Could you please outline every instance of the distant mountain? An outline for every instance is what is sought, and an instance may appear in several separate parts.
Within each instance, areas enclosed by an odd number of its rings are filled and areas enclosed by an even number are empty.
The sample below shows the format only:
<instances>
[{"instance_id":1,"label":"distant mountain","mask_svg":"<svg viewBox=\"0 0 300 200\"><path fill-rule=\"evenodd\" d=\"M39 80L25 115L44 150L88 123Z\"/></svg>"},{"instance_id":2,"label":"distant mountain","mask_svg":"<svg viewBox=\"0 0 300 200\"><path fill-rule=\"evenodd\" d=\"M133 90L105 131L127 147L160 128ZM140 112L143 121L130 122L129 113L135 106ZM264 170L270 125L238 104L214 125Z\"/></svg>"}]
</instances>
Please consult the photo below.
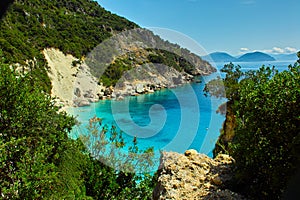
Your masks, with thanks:
<instances>
[{"instance_id":1,"label":"distant mountain","mask_svg":"<svg viewBox=\"0 0 300 200\"><path fill-rule=\"evenodd\" d=\"M291 54L272 54L270 55L276 59L276 60L281 61L293 61L291 60L296 61L298 59L297 54L298 53L295 53Z\"/></svg>"},{"instance_id":2,"label":"distant mountain","mask_svg":"<svg viewBox=\"0 0 300 200\"><path fill-rule=\"evenodd\" d=\"M259 52L255 52L251 53L247 53L239 57L236 61L239 62L248 62L265 61L273 61L277 60L273 57L265 53Z\"/></svg>"},{"instance_id":3,"label":"distant mountain","mask_svg":"<svg viewBox=\"0 0 300 200\"><path fill-rule=\"evenodd\" d=\"M204 60L218 62L234 62L238 59L232 56L227 53L223 52L215 52L213 53L212 53L208 55L202 57Z\"/></svg>"}]
</instances>

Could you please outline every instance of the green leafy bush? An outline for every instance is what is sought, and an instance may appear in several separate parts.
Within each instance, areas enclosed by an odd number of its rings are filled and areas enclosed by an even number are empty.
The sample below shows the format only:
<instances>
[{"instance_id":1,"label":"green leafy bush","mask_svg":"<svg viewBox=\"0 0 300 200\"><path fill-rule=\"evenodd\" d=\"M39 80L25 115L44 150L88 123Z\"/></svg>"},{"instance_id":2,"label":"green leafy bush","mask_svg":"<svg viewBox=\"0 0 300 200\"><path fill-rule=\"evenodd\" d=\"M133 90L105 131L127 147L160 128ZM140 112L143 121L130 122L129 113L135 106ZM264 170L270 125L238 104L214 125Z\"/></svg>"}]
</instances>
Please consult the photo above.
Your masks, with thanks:
<instances>
[{"instance_id":1,"label":"green leafy bush","mask_svg":"<svg viewBox=\"0 0 300 200\"><path fill-rule=\"evenodd\" d=\"M1 195L10 199L30 199L51 196L51 190L59 187L60 183L58 165L62 158L63 150L69 146L73 142L68 140L67 132L74 125L74 121L72 117L68 117L65 113L58 113L58 108L54 106L52 99L41 90L41 88L34 84L35 80L30 75L21 76L17 74L1 59L0 68L0 138L1 149L0 159Z\"/></svg>"},{"instance_id":2,"label":"green leafy bush","mask_svg":"<svg viewBox=\"0 0 300 200\"><path fill-rule=\"evenodd\" d=\"M226 96L229 100L227 104L228 111L226 117L226 121L219 142L222 148L234 157L236 161L236 169L233 183L233 187L237 190L256 199L280 199L287 186L288 181L295 171L300 160L300 129L299 125L300 117L300 67L298 62L293 66L289 66L287 70L280 73L273 68L263 66L259 70L242 73L239 68L232 65L226 65L222 70L226 72L226 76L223 80L226 91ZM221 90L216 89L211 92L212 95L218 96ZM217 86L218 81L214 81L209 83L206 88L208 90L210 84ZM228 130L228 126L231 126L231 131ZM228 140L228 134L232 134ZM235 120L228 120L232 118Z\"/></svg>"}]
</instances>

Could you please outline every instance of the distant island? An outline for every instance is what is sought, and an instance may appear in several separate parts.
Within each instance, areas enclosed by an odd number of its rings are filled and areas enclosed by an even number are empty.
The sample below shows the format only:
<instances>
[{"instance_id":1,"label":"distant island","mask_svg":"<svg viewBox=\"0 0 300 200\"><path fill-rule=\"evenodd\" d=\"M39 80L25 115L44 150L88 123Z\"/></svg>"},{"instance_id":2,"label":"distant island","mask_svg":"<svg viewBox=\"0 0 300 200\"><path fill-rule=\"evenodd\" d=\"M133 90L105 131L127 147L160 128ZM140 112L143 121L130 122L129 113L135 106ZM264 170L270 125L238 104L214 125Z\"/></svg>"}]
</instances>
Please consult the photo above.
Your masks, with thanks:
<instances>
[{"instance_id":1,"label":"distant island","mask_svg":"<svg viewBox=\"0 0 300 200\"><path fill-rule=\"evenodd\" d=\"M259 52L255 52L251 53L247 53L241 56L237 59L237 62L248 62L265 61L275 61L276 59L269 55L265 53Z\"/></svg>"},{"instance_id":2,"label":"distant island","mask_svg":"<svg viewBox=\"0 0 300 200\"><path fill-rule=\"evenodd\" d=\"M280 61L295 60L297 59L297 55L295 53L293 54L268 54L261 52L260 52L256 51L258 52L253 52L244 54L240 56L233 56L225 52L214 52L202 57L202 59L206 60L210 62L250 62L269 61Z\"/></svg>"},{"instance_id":3,"label":"distant island","mask_svg":"<svg viewBox=\"0 0 300 200\"><path fill-rule=\"evenodd\" d=\"M211 61L218 62L234 62L238 59L237 58L232 56L229 54L225 52L215 52L213 53L212 53L206 56L202 57L203 59L208 61L211 62Z\"/></svg>"},{"instance_id":4,"label":"distant island","mask_svg":"<svg viewBox=\"0 0 300 200\"><path fill-rule=\"evenodd\" d=\"M284 61L297 60L298 58L296 53L291 53L293 54L269 54L277 60L280 61Z\"/></svg>"}]
</instances>

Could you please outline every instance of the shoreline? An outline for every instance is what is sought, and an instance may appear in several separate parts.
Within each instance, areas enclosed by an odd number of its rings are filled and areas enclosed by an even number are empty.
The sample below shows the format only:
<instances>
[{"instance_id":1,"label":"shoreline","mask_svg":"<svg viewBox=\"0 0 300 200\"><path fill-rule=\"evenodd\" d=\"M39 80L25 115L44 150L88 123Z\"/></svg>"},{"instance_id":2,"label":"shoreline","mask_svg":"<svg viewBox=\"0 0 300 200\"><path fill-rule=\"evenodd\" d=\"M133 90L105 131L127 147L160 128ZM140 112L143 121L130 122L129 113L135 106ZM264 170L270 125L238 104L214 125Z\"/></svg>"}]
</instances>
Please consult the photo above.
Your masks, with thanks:
<instances>
[{"instance_id":1,"label":"shoreline","mask_svg":"<svg viewBox=\"0 0 300 200\"><path fill-rule=\"evenodd\" d=\"M194 82L199 77L205 77L217 72L216 68L210 71L198 71L199 74L191 75L184 72L180 72L171 67L160 65L147 64L136 67L130 71L126 71L114 87L106 87L99 83L99 80L92 75L90 71L90 67L83 61L82 63L74 65L74 62L79 60L71 55L64 55L60 50L53 48L43 49L43 53L47 61L49 67L48 74L52 85L51 96L56 98L55 103L59 106L61 111L67 111L69 107L79 107L88 106L93 103L106 99L111 99L122 100L128 96L136 96L149 93L153 93L162 89L166 88L170 89L179 87L185 84Z\"/></svg>"},{"instance_id":2,"label":"shoreline","mask_svg":"<svg viewBox=\"0 0 300 200\"><path fill-rule=\"evenodd\" d=\"M212 74L206 74L208 75L204 75L194 76L192 81L181 84L175 85L177 86L167 87L162 87L158 89L153 90L153 92L149 92L137 93L133 95L128 95L116 97L103 96L103 97L98 99L97 101L89 102L90 103L82 106L73 106L69 104L67 105L59 105L59 111L64 111L68 113L69 115L68 109L90 107L94 104L98 103L101 101L107 101L105 100L114 101L121 101L125 100L125 98L135 97L150 94L154 94L161 91L165 90L169 90L178 88L183 87L188 84L200 84L203 82L200 80L195 80L195 78L204 77L210 76ZM58 103L64 104L64 102L59 101ZM216 72L212 73L213 74Z\"/></svg>"}]
</instances>

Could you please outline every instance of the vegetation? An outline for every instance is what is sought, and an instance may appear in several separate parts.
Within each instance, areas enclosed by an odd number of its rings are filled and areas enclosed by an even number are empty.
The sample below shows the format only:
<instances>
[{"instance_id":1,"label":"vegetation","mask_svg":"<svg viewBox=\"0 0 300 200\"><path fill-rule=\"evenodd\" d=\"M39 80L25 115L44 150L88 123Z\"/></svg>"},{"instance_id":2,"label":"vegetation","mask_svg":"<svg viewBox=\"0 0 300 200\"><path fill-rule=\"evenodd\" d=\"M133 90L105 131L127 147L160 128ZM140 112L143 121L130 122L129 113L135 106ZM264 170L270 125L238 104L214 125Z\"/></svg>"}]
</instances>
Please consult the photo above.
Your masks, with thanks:
<instances>
[{"instance_id":1,"label":"vegetation","mask_svg":"<svg viewBox=\"0 0 300 200\"><path fill-rule=\"evenodd\" d=\"M0 172L1 182L1 194L9 199L18 198L22 199L37 198L44 196L51 196L50 191L53 189L58 189L61 182L57 177L59 173L59 165L62 161L62 155L67 154L63 150L69 146L76 145L76 141L68 141L66 131L71 129L74 124L73 118L66 116L66 113L57 114L58 109L54 106L50 97L42 93L39 87L31 85L35 81L29 74L24 77L18 77L1 59L0 78L0 116L1 136L0 140L1 148L1 168Z\"/></svg>"},{"instance_id":2,"label":"vegetation","mask_svg":"<svg viewBox=\"0 0 300 200\"><path fill-rule=\"evenodd\" d=\"M192 72L195 68L195 66L188 61L183 57L169 51L160 49L153 49L154 53L150 54L149 54L148 58L150 62L155 63L160 63L174 68L178 71L183 71L189 74L192 74ZM148 51L150 50L149 48Z\"/></svg>"},{"instance_id":3,"label":"vegetation","mask_svg":"<svg viewBox=\"0 0 300 200\"><path fill-rule=\"evenodd\" d=\"M0 161L0 191L2 199L116 199L149 199L151 195L153 185L152 176L145 174L142 176L138 174L119 171L103 162L106 154L101 151L96 155L91 153L80 140L73 140L68 138L68 134L75 122L73 118L69 116L64 112L58 112L58 107L55 106L52 98L39 87L30 73L26 74L17 74L9 66L4 59L0 59ZM107 148L107 144L117 144L115 151L125 145L120 134L113 130L105 133L111 138L107 140L99 140L103 142L100 147L96 146L96 141L92 145L95 150L103 148ZM138 160L141 166L151 161L151 149L147 151L147 157L141 155L137 147L135 139L133 147L129 150L129 154L123 155L123 158L132 158L133 154ZM98 132L95 129L91 129L95 140ZM126 166L130 169L131 165L129 162Z\"/></svg>"},{"instance_id":4,"label":"vegetation","mask_svg":"<svg viewBox=\"0 0 300 200\"><path fill-rule=\"evenodd\" d=\"M95 199L150 199L154 185L152 177L148 172L151 172L151 167L153 167L153 148L149 148L143 151L139 150L137 144L137 139L134 137L133 145L126 149L125 150L126 144L121 133L117 131L115 126L107 127L107 125L102 126L102 120L96 117L90 119L88 127L88 135L81 135L79 136L87 148L92 158L91 164L89 165L85 175L86 181L87 195L95 196Z\"/></svg>"},{"instance_id":5,"label":"vegetation","mask_svg":"<svg viewBox=\"0 0 300 200\"><path fill-rule=\"evenodd\" d=\"M115 85L122 76L124 72L129 70L132 69L133 65L133 62L128 59L130 58L125 57L123 58L118 58L112 63L108 66L100 78L100 82L102 82L104 86L115 86Z\"/></svg>"},{"instance_id":6,"label":"vegetation","mask_svg":"<svg viewBox=\"0 0 300 200\"><path fill-rule=\"evenodd\" d=\"M66 1L58 0L54 1L38 0L15 0L6 13L0 24L0 45L7 62L11 64L14 63L19 63L22 65L27 65L28 61L34 61L34 65L30 69L34 71L36 78L43 87L44 91L50 92L51 84L46 72L47 66L44 57L40 52L45 48L58 48L66 54L71 54L78 58L82 58L97 45L114 33L137 27L137 25L121 17L110 13L99 6L97 2L90 0L76 0Z\"/></svg>"},{"instance_id":7,"label":"vegetation","mask_svg":"<svg viewBox=\"0 0 300 200\"><path fill-rule=\"evenodd\" d=\"M250 71L243 73L238 66L232 64L226 65L221 71L226 73L226 77L209 82L206 86L205 91L215 96L223 96L228 98L226 120L221 136L216 146L217 151L225 151L234 157L236 161L236 167L234 180L232 185L235 190L241 192L255 199L280 199L287 186L288 180L295 172L300 160L300 129L299 125L300 117L300 89L300 66L298 62L293 66L289 66L287 71L279 72L273 68L263 66L258 71ZM221 81L223 81L226 93L226 95L222 87ZM209 89L214 87L214 91Z\"/></svg>"}]
</instances>

